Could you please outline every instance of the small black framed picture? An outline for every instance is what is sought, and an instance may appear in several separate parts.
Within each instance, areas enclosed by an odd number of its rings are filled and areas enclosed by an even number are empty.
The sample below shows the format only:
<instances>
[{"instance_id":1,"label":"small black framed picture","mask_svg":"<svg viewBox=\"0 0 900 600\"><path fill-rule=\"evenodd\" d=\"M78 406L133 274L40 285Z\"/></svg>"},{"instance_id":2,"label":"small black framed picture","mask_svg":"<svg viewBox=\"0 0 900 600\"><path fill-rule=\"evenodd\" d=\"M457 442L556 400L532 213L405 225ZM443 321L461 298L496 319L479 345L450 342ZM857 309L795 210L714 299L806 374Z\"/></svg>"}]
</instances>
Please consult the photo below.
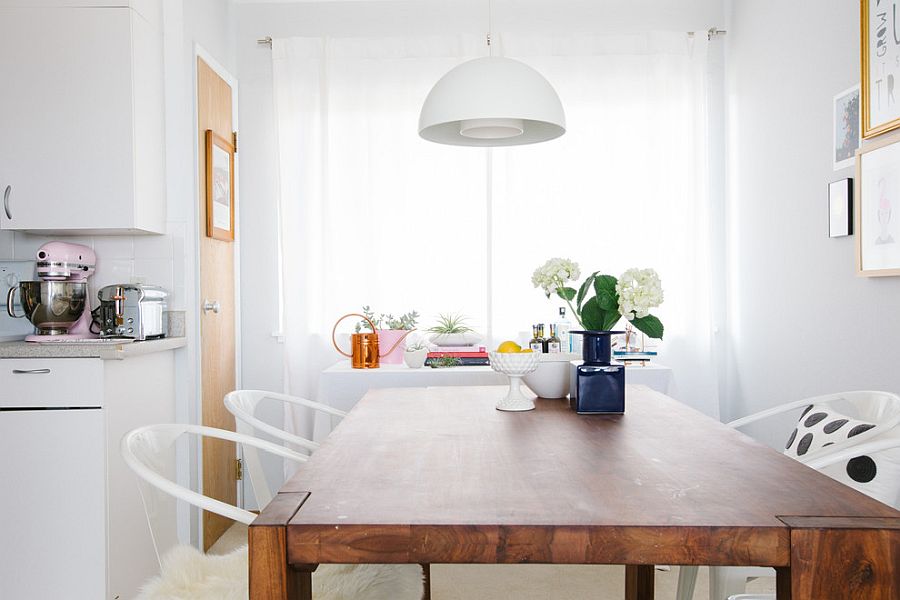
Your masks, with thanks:
<instances>
[{"instance_id":1,"label":"small black framed picture","mask_svg":"<svg viewBox=\"0 0 900 600\"><path fill-rule=\"evenodd\" d=\"M852 235L853 231L853 178L847 178L829 183L828 190L829 218L829 237L840 237Z\"/></svg>"}]
</instances>

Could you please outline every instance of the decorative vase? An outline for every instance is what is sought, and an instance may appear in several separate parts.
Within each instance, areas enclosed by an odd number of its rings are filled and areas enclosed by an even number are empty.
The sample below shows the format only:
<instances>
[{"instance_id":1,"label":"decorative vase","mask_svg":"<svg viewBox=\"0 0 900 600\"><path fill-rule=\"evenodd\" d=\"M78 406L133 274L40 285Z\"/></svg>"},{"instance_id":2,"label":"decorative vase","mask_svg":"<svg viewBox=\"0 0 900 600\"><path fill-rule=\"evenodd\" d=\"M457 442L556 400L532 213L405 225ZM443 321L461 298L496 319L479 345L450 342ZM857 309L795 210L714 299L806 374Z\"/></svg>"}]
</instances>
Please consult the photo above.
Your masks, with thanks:
<instances>
[{"instance_id":1,"label":"decorative vase","mask_svg":"<svg viewBox=\"0 0 900 600\"><path fill-rule=\"evenodd\" d=\"M572 333L581 334L583 339L582 354L582 361L573 361L571 370L570 393L570 406L580 414L623 414L625 410L625 365L612 360L611 337L624 333L620 331L576 331Z\"/></svg>"},{"instance_id":2,"label":"decorative vase","mask_svg":"<svg viewBox=\"0 0 900 600\"><path fill-rule=\"evenodd\" d=\"M405 349L405 339L411 332L411 330L388 330L380 329L377 330L379 345L381 351L380 360L382 364L402 364L403 360L403 353Z\"/></svg>"},{"instance_id":3,"label":"decorative vase","mask_svg":"<svg viewBox=\"0 0 900 600\"><path fill-rule=\"evenodd\" d=\"M423 367L428 354L428 348L423 348L418 350L406 350L403 354L403 360L408 367L414 369Z\"/></svg>"},{"instance_id":4,"label":"decorative vase","mask_svg":"<svg viewBox=\"0 0 900 600\"><path fill-rule=\"evenodd\" d=\"M435 333L430 336L429 341L438 346L469 346L478 344L484 337L475 332L464 332L462 333Z\"/></svg>"}]
</instances>

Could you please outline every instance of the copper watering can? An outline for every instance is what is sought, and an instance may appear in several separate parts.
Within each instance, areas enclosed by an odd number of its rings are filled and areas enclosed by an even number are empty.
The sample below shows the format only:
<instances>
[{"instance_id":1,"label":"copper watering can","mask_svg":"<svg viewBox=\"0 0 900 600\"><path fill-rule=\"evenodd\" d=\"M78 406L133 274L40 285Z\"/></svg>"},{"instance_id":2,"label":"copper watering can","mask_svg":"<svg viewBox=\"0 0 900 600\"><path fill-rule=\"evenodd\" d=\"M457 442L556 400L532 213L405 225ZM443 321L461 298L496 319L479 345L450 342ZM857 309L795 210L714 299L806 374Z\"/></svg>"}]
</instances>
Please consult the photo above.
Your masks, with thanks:
<instances>
[{"instance_id":1,"label":"copper watering can","mask_svg":"<svg viewBox=\"0 0 900 600\"><path fill-rule=\"evenodd\" d=\"M394 351L397 347L412 331L409 331L396 341L386 353L379 353L379 340L374 323L364 315L356 313L349 313L338 319L333 328L332 335L332 341L335 348L341 355L351 359L351 366L355 369L363 369L380 368L380 358ZM351 316L360 317L368 323L372 330L368 333L359 332L351 334L351 354L346 353L339 347L335 338L337 327L344 319Z\"/></svg>"}]
</instances>

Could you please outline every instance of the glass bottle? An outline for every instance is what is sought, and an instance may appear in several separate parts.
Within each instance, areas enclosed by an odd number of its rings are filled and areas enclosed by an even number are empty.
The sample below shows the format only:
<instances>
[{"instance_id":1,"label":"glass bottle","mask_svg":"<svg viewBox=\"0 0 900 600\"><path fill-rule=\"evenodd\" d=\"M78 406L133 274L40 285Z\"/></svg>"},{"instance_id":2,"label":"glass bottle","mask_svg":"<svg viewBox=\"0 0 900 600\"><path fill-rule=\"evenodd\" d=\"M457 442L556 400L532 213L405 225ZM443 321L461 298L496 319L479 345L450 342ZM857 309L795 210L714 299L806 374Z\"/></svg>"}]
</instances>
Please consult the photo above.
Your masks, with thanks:
<instances>
[{"instance_id":1,"label":"glass bottle","mask_svg":"<svg viewBox=\"0 0 900 600\"><path fill-rule=\"evenodd\" d=\"M539 333L539 325L532 325L533 336L529 343L529 346L532 351L536 353L543 353L543 341Z\"/></svg>"},{"instance_id":2,"label":"glass bottle","mask_svg":"<svg viewBox=\"0 0 900 600\"><path fill-rule=\"evenodd\" d=\"M561 353L561 343L560 339L557 335L557 328L556 324L549 324L550 331L550 335L547 341L547 352L551 354Z\"/></svg>"},{"instance_id":3,"label":"glass bottle","mask_svg":"<svg viewBox=\"0 0 900 600\"><path fill-rule=\"evenodd\" d=\"M548 339L545 335L544 323L540 323L538 326L538 337L541 342L542 351L544 354L548 353Z\"/></svg>"},{"instance_id":4,"label":"glass bottle","mask_svg":"<svg viewBox=\"0 0 900 600\"><path fill-rule=\"evenodd\" d=\"M566 315L566 307L564 306L559 307L559 320L556 326L556 334L560 341L560 352L570 353L577 350L573 347L570 333L571 329L571 324Z\"/></svg>"}]
</instances>

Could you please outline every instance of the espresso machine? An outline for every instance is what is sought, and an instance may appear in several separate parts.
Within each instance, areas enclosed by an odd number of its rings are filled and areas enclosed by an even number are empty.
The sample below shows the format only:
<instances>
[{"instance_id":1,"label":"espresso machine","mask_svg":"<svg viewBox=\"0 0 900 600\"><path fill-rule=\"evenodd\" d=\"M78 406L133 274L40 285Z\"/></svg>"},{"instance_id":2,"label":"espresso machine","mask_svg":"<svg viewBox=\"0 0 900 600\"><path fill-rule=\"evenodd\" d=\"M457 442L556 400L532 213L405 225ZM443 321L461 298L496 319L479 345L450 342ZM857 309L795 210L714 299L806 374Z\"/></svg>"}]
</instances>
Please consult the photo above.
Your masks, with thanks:
<instances>
[{"instance_id":1,"label":"espresso machine","mask_svg":"<svg viewBox=\"0 0 900 600\"><path fill-rule=\"evenodd\" d=\"M39 281L21 281L17 286L10 288L7 297L7 310L9 315L16 318L27 317L35 327L35 334L25 337L28 342L62 342L95 338L99 337L90 331L92 321L87 280L95 272L96 258L94 251L85 245L54 241L42 245L36 252L36 270ZM18 291L24 315L15 314L15 295Z\"/></svg>"}]
</instances>

